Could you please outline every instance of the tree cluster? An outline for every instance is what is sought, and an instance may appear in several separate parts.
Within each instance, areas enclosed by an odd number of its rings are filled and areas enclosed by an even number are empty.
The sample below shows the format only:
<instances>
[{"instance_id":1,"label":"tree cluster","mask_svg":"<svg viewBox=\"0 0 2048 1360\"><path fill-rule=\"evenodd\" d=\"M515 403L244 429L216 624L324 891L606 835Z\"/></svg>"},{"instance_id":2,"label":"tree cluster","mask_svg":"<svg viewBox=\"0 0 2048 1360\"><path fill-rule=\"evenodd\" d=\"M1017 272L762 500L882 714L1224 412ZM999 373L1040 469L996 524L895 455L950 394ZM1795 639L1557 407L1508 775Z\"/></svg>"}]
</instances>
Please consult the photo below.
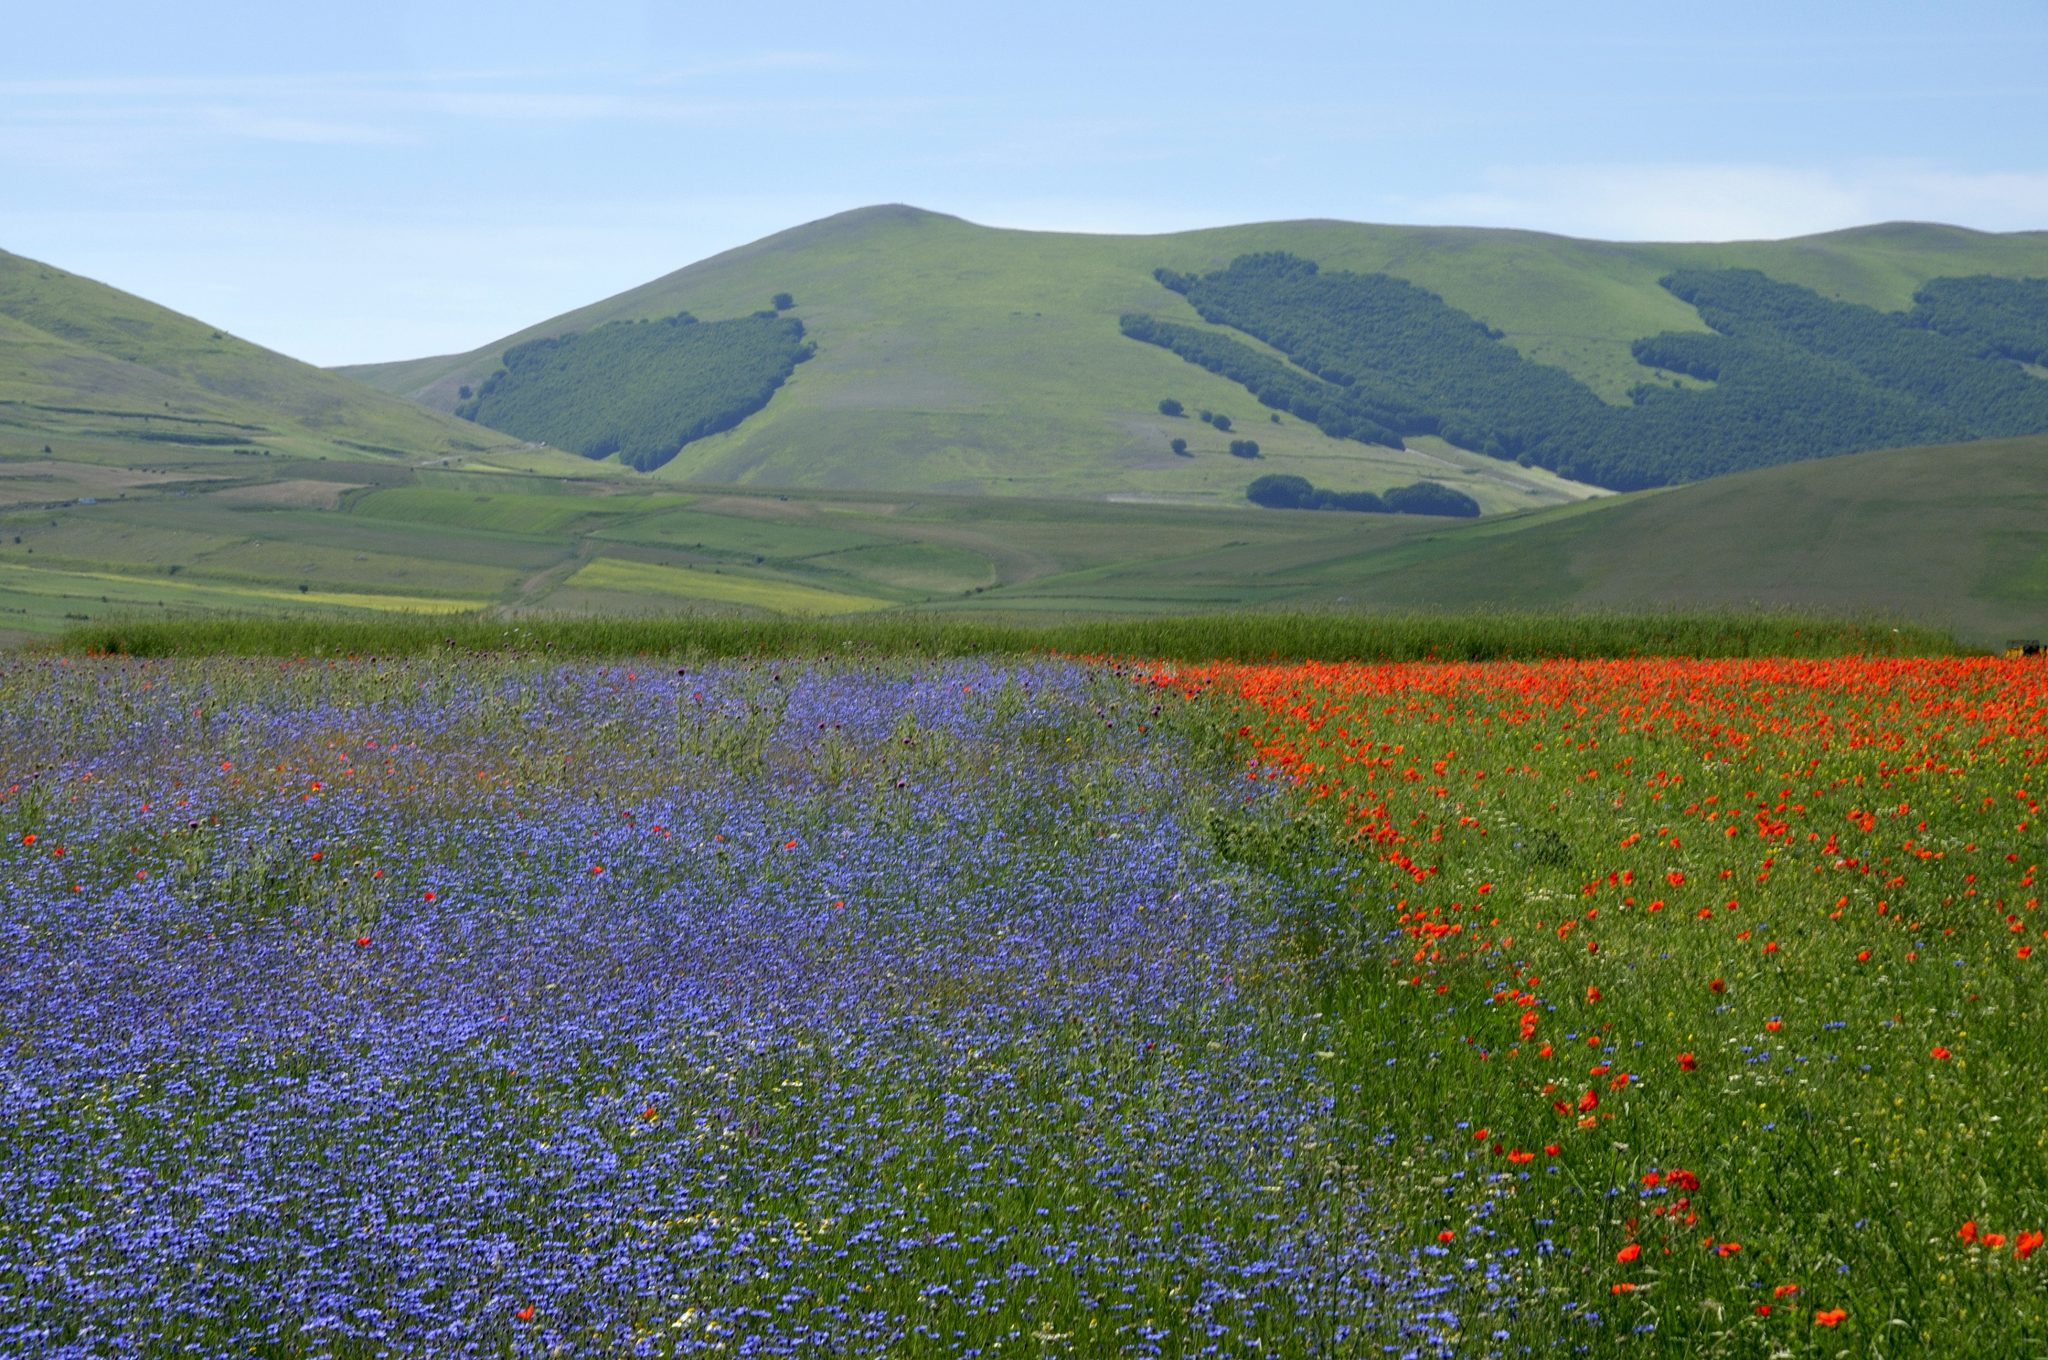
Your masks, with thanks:
<instances>
[{"instance_id":1,"label":"tree cluster","mask_svg":"<svg viewBox=\"0 0 2048 1360\"><path fill-rule=\"evenodd\" d=\"M505 352L502 366L456 414L525 439L539 440L597 459L616 454L625 465L647 472L668 462L689 442L732 428L765 405L795 368L815 351L799 320L767 312L732 320L701 323L686 313L658 321L608 323L591 331L529 341Z\"/></svg>"},{"instance_id":2,"label":"tree cluster","mask_svg":"<svg viewBox=\"0 0 2048 1360\"><path fill-rule=\"evenodd\" d=\"M1396 513L1466 517L1478 517L1481 508L1469 495L1428 480L1393 488L1382 495L1367 491L1342 492L1314 486L1307 478L1288 474L1272 474L1255 479L1247 488L1247 499L1268 508L1334 510L1370 513Z\"/></svg>"},{"instance_id":3,"label":"tree cluster","mask_svg":"<svg viewBox=\"0 0 2048 1360\"><path fill-rule=\"evenodd\" d=\"M2048 279L2016 279L1982 276L1933 279L1916 293L1913 319L1934 331L1971 343L1980 353L2048 367Z\"/></svg>"},{"instance_id":4,"label":"tree cluster","mask_svg":"<svg viewBox=\"0 0 2048 1360\"><path fill-rule=\"evenodd\" d=\"M1923 289L1914 313L1892 314L1834 301L1750 270L1680 270L1662 283L1695 307L1712 331L1648 336L1633 347L1644 366L1713 383L1703 391L1644 382L1628 407L1611 406L1561 370L1526 360L1494 330L1420 287L1389 276L1320 270L1313 262L1273 252L1241 257L1226 269L1199 276L1161 273L1161 282L1183 294L1205 320L1249 335L1288 356L1284 362L1226 335L1134 314L1122 318L1123 331L1246 386L1265 406L1290 412L1335 437L1398 445L1405 436L1434 434L1462 447L1616 489L1634 489L1854 450L2048 431L2048 385L2009 361L2048 354L2048 281L1983 279L1939 280Z\"/></svg>"},{"instance_id":5,"label":"tree cluster","mask_svg":"<svg viewBox=\"0 0 2048 1360\"><path fill-rule=\"evenodd\" d=\"M1384 421L1365 413L1366 403L1348 400L1345 393L1324 391L1324 385L1237 340L1195 327L1162 321L1147 314L1131 313L1120 318L1121 331L1128 337L1162 347L1199 366L1244 386L1264 405L1287 411L1335 436L1401 448L1401 438Z\"/></svg>"}]
</instances>

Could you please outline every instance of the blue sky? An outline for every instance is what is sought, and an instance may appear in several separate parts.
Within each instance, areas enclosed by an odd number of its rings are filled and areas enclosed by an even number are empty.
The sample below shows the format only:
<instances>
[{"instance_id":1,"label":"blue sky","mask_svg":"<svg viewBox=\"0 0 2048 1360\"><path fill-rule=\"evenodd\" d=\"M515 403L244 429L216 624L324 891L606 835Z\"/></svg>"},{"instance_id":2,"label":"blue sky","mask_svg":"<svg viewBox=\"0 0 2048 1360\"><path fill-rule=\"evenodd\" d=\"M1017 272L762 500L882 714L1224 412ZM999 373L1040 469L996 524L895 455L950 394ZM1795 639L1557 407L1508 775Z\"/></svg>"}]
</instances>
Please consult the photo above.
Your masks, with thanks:
<instances>
[{"instance_id":1,"label":"blue sky","mask_svg":"<svg viewBox=\"0 0 2048 1360\"><path fill-rule=\"evenodd\" d=\"M1001 226L1136 233L1294 216L1515 226L1626 240L1778 237L1890 219L1943 220L1990 230L2048 229L2048 5L2036 0L1934 3L1718 0L1713 4L1081 3L988 7L950 3L444 3L367 0L347 6L110 0L17 8L0 52L0 247L99 278L315 363L363 362L463 349L796 223L867 203L901 201Z\"/></svg>"}]
</instances>

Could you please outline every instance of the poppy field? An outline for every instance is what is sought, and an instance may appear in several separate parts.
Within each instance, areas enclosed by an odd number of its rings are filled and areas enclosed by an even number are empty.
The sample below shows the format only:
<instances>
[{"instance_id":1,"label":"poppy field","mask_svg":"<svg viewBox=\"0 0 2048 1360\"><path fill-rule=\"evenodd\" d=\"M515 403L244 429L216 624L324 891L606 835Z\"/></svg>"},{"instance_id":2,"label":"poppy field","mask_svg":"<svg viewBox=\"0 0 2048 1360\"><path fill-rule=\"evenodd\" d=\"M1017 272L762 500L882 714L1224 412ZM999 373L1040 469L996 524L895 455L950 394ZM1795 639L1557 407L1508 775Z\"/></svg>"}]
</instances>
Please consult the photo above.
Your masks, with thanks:
<instances>
[{"instance_id":1,"label":"poppy field","mask_svg":"<svg viewBox=\"0 0 2048 1360\"><path fill-rule=\"evenodd\" d=\"M2048 1339L2047 919L2037 911L2048 670L2031 662L1895 658L1246 665L855 654L611 661L475 655L329 659L10 657L0 682L0 1354L48 1356L1058 1355L2025 1354Z\"/></svg>"},{"instance_id":2,"label":"poppy field","mask_svg":"<svg viewBox=\"0 0 2048 1360\"><path fill-rule=\"evenodd\" d=\"M1686 1354L2040 1354L2048 1336L2048 915L2040 912L2048 669L2034 661L1855 659L1257 666L1159 669L1143 684L1237 709L1247 781L1291 786L1311 818L1379 867L1355 882L1356 904L1326 921L1315 985L1336 1056L1323 1067L1366 1179L1417 1259L1435 1262L1465 1351L1640 1344Z\"/></svg>"}]
</instances>

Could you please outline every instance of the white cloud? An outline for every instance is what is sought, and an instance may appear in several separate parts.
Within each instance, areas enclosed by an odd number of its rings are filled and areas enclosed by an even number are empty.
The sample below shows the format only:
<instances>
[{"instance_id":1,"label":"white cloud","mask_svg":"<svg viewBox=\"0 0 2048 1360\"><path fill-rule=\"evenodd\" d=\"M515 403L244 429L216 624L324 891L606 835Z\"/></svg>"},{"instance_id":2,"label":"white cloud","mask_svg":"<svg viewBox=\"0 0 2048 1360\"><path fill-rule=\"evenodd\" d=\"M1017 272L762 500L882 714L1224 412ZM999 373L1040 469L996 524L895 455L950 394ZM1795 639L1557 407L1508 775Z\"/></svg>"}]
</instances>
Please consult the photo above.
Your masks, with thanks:
<instances>
[{"instance_id":1,"label":"white cloud","mask_svg":"<svg viewBox=\"0 0 2048 1360\"><path fill-rule=\"evenodd\" d=\"M845 70L853 64L831 53L770 51L709 59L691 68L645 77L622 71L560 67L544 72L497 68L344 72L312 76L136 77L0 81L0 161L51 166L159 161L171 147L249 140L335 146L416 143L425 136L422 119L449 118L471 123L613 123L743 128L796 124L840 128L886 126L933 115L942 101L908 94L798 90L764 75Z\"/></svg>"},{"instance_id":2,"label":"white cloud","mask_svg":"<svg viewBox=\"0 0 2048 1360\"><path fill-rule=\"evenodd\" d=\"M195 125L221 136L304 145L340 146L395 145L411 142L416 139L396 128L357 121L281 115L257 110L218 107L203 111Z\"/></svg>"},{"instance_id":3,"label":"white cloud","mask_svg":"<svg viewBox=\"0 0 2048 1360\"><path fill-rule=\"evenodd\" d=\"M770 51L709 60L650 75L641 82L655 86L699 81L715 77L794 72L841 71L860 69L866 64L846 54L817 51Z\"/></svg>"},{"instance_id":4,"label":"white cloud","mask_svg":"<svg viewBox=\"0 0 2048 1360\"><path fill-rule=\"evenodd\" d=\"M2048 229L2048 171L1977 172L1950 170L1918 162L1867 161L1839 170L1764 164L1608 164L1517 167L1489 172L1478 189L1422 197L1385 199L1383 205L1404 220L1461 225L1509 226L1598 239L1684 241L1779 239L1892 220L1936 221L1994 231Z\"/></svg>"}]
</instances>

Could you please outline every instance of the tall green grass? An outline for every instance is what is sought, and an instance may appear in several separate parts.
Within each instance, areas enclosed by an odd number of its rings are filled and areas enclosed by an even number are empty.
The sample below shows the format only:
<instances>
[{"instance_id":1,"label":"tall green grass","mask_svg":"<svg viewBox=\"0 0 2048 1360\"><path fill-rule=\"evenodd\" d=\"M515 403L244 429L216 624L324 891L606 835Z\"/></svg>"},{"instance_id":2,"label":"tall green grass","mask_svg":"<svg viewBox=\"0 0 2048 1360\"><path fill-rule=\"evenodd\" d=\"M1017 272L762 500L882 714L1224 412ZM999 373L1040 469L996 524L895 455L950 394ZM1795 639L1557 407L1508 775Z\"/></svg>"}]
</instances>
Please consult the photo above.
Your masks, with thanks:
<instances>
[{"instance_id":1,"label":"tall green grass","mask_svg":"<svg viewBox=\"0 0 2048 1360\"><path fill-rule=\"evenodd\" d=\"M901 613L829 620L698 617L426 618L386 615L356 619L297 616L93 622L65 632L43 648L60 652L158 657L232 655L329 656L480 652L581 658L815 656L852 652L916 656L1068 654L1202 660L1480 660L1542 657L1952 655L1963 650L1952 635L1932 628L1880 619L1726 612L1374 614L1291 612L1043 622Z\"/></svg>"}]
</instances>

